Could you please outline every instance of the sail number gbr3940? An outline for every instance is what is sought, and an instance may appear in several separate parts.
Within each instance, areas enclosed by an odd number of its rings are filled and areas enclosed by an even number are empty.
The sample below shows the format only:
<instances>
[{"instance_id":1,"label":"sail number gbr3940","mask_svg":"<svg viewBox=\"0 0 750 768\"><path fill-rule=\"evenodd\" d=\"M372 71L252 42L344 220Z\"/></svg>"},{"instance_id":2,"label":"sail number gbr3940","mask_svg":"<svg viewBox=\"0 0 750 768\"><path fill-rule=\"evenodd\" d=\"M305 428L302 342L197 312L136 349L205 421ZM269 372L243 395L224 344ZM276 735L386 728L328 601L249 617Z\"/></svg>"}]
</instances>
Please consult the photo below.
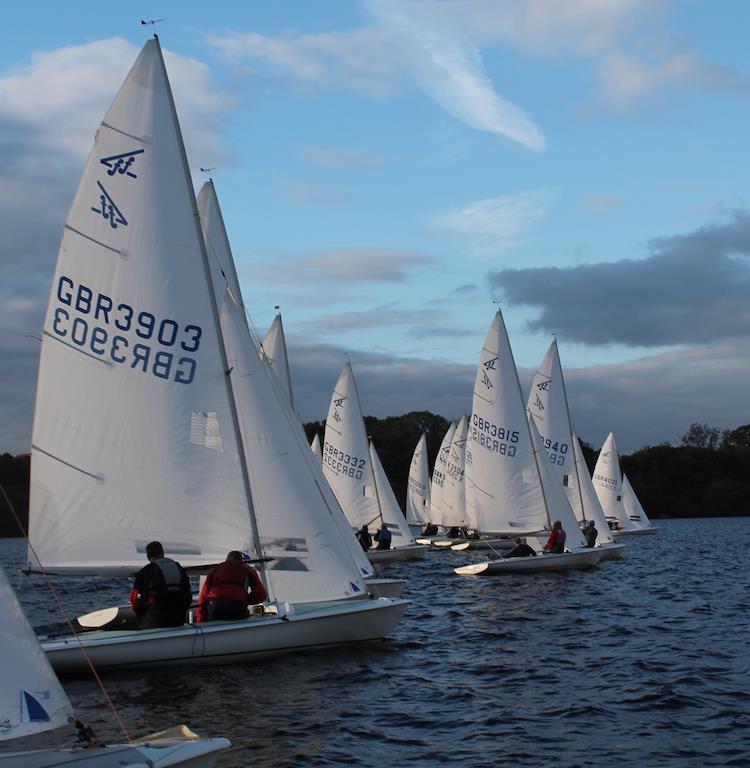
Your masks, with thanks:
<instances>
[{"instance_id":1,"label":"sail number gbr3940","mask_svg":"<svg viewBox=\"0 0 750 768\"><path fill-rule=\"evenodd\" d=\"M180 325L176 321L166 318L160 319L153 313L140 310L126 303L117 303L109 296L96 292L62 274L57 284L56 297L58 305L54 308L52 318L52 332L69 344L75 345L88 353L154 376L179 383L190 384L194 379L197 363L193 354L198 351L203 331L200 326L193 324Z\"/></svg>"}]
</instances>

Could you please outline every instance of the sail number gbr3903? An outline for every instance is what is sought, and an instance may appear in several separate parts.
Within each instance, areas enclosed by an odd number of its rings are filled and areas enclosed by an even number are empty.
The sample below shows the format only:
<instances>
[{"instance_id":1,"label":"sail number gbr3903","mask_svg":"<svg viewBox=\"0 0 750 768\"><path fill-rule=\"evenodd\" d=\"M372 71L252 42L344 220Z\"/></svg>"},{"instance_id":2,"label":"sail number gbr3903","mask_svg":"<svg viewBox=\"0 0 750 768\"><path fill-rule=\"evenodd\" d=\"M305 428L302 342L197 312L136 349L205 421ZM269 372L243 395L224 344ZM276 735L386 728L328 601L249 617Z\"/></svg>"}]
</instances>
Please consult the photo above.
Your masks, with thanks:
<instances>
[{"instance_id":1,"label":"sail number gbr3903","mask_svg":"<svg viewBox=\"0 0 750 768\"><path fill-rule=\"evenodd\" d=\"M179 383L190 384L194 379L197 363L193 353L198 351L203 333L200 326L193 324L180 325L176 321L166 318L160 319L153 313L140 310L126 303L117 303L109 296L96 292L62 274L57 284L56 297L58 304L54 309L52 317L52 332L58 337L88 353L154 376Z\"/></svg>"}]
</instances>

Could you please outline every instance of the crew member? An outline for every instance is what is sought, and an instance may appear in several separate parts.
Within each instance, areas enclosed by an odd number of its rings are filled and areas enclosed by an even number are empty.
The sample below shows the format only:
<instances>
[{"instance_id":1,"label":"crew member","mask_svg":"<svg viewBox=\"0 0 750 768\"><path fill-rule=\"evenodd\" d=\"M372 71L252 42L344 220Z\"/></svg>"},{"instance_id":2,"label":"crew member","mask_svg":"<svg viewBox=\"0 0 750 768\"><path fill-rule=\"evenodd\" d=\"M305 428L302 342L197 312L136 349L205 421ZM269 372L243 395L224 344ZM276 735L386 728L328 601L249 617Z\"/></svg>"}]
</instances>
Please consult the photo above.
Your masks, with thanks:
<instances>
[{"instance_id":1,"label":"crew member","mask_svg":"<svg viewBox=\"0 0 750 768\"><path fill-rule=\"evenodd\" d=\"M552 530L548 540L543 549L547 553L556 553L554 554L564 553L564 547L566 538L566 534L562 526L561 521L558 520L554 522Z\"/></svg>"},{"instance_id":2,"label":"crew member","mask_svg":"<svg viewBox=\"0 0 750 768\"><path fill-rule=\"evenodd\" d=\"M373 540L367 525L363 525L357 532L356 536L362 548L365 552L369 550L372 546Z\"/></svg>"},{"instance_id":3,"label":"crew member","mask_svg":"<svg viewBox=\"0 0 750 768\"><path fill-rule=\"evenodd\" d=\"M165 556L162 544L157 541L151 541L146 548L146 553L149 563L136 574L134 585L130 597L130 602L137 618L138 627L142 629L161 627L176 627L185 624L187 611L192 601L192 594L188 575L179 563Z\"/></svg>"},{"instance_id":4,"label":"crew member","mask_svg":"<svg viewBox=\"0 0 750 768\"><path fill-rule=\"evenodd\" d=\"M586 540L587 547L592 548L595 546L597 540L598 532L595 526L595 522L593 520L589 520L588 523L583 532Z\"/></svg>"},{"instance_id":5,"label":"crew member","mask_svg":"<svg viewBox=\"0 0 750 768\"><path fill-rule=\"evenodd\" d=\"M531 556L536 556L536 551L518 536L513 539L514 547L505 554L503 558L511 558Z\"/></svg>"},{"instance_id":6,"label":"crew member","mask_svg":"<svg viewBox=\"0 0 750 768\"><path fill-rule=\"evenodd\" d=\"M377 543L376 550L386 550L391 549L392 535L384 522L382 526L375 534L374 539Z\"/></svg>"},{"instance_id":7,"label":"crew member","mask_svg":"<svg viewBox=\"0 0 750 768\"><path fill-rule=\"evenodd\" d=\"M225 561L210 570L200 591L197 614L197 622L220 620L225 621L247 618L247 609L248 605L261 603L267 599L267 591L256 570L244 561L240 551L230 551Z\"/></svg>"}]
</instances>

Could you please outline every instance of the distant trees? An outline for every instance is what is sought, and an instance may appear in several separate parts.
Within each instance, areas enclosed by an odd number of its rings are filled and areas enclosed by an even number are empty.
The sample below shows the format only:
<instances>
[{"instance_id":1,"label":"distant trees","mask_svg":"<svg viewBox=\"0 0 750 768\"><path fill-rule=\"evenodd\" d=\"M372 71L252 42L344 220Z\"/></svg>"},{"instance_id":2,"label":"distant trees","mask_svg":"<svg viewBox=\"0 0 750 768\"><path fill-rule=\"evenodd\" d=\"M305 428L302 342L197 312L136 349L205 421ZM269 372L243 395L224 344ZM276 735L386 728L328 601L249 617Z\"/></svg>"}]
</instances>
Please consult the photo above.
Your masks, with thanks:
<instances>
[{"instance_id":1,"label":"distant trees","mask_svg":"<svg viewBox=\"0 0 750 768\"><path fill-rule=\"evenodd\" d=\"M29 494L30 462L29 454L14 456L8 453L2 453L0 457L0 483L25 531L27 531ZM22 535L18 524L7 502L4 494L0 490L0 537L10 537Z\"/></svg>"},{"instance_id":2,"label":"distant trees","mask_svg":"<svg viewBox=\"0 0 750 768\"><path fill-rule=\"evenodd\" d=\"M686 433L682 436L680 444L685 447L702 448L710 450L714 450L719 447L721 439L721 433L719 429L710 427L706 424L700 424L696 422L691 425Z\"/></svg>"}]
</instances>

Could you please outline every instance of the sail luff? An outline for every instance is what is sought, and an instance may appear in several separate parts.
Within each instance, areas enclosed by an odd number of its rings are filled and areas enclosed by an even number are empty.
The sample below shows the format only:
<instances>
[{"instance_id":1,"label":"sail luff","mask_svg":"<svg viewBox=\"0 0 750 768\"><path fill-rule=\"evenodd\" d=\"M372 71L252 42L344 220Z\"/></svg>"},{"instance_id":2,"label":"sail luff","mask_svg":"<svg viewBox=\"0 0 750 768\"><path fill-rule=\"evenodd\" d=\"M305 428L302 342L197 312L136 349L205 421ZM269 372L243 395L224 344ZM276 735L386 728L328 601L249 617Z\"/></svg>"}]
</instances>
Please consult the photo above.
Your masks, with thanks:
<instances>
[{"instance_id":1,"label":"sail luff","mask_svg":"<svg viewBox=\"0 0 750 768\"><path fill-rule=\"evenodd\" d=\"M191 193L190 198L192 206L197 240L198 240L203 261L206 284L209 288L209 298L214 320L214 325L218 340L220 358L225 372L225 383L227 390L231 416L239 454L241 475L246 497L249 520L257 559L264 558L264 552L256 518L247 462L235 397L235 393L226 352L225 342L213 282L199 211L195 197ZM172 92L165 66L158 37L155 36L160 61L164 71L166 89L186 178L190 178L190 171L183 139L178 120ZM219 220L225 239L226 235L223 218L219 208ZM246 320L241 295L235 299L243 309L242 316ZM273 597L271 584L269 586L269 596ZM236 282L236 271L234 277Z\"/></svg>"}]
</instances>

